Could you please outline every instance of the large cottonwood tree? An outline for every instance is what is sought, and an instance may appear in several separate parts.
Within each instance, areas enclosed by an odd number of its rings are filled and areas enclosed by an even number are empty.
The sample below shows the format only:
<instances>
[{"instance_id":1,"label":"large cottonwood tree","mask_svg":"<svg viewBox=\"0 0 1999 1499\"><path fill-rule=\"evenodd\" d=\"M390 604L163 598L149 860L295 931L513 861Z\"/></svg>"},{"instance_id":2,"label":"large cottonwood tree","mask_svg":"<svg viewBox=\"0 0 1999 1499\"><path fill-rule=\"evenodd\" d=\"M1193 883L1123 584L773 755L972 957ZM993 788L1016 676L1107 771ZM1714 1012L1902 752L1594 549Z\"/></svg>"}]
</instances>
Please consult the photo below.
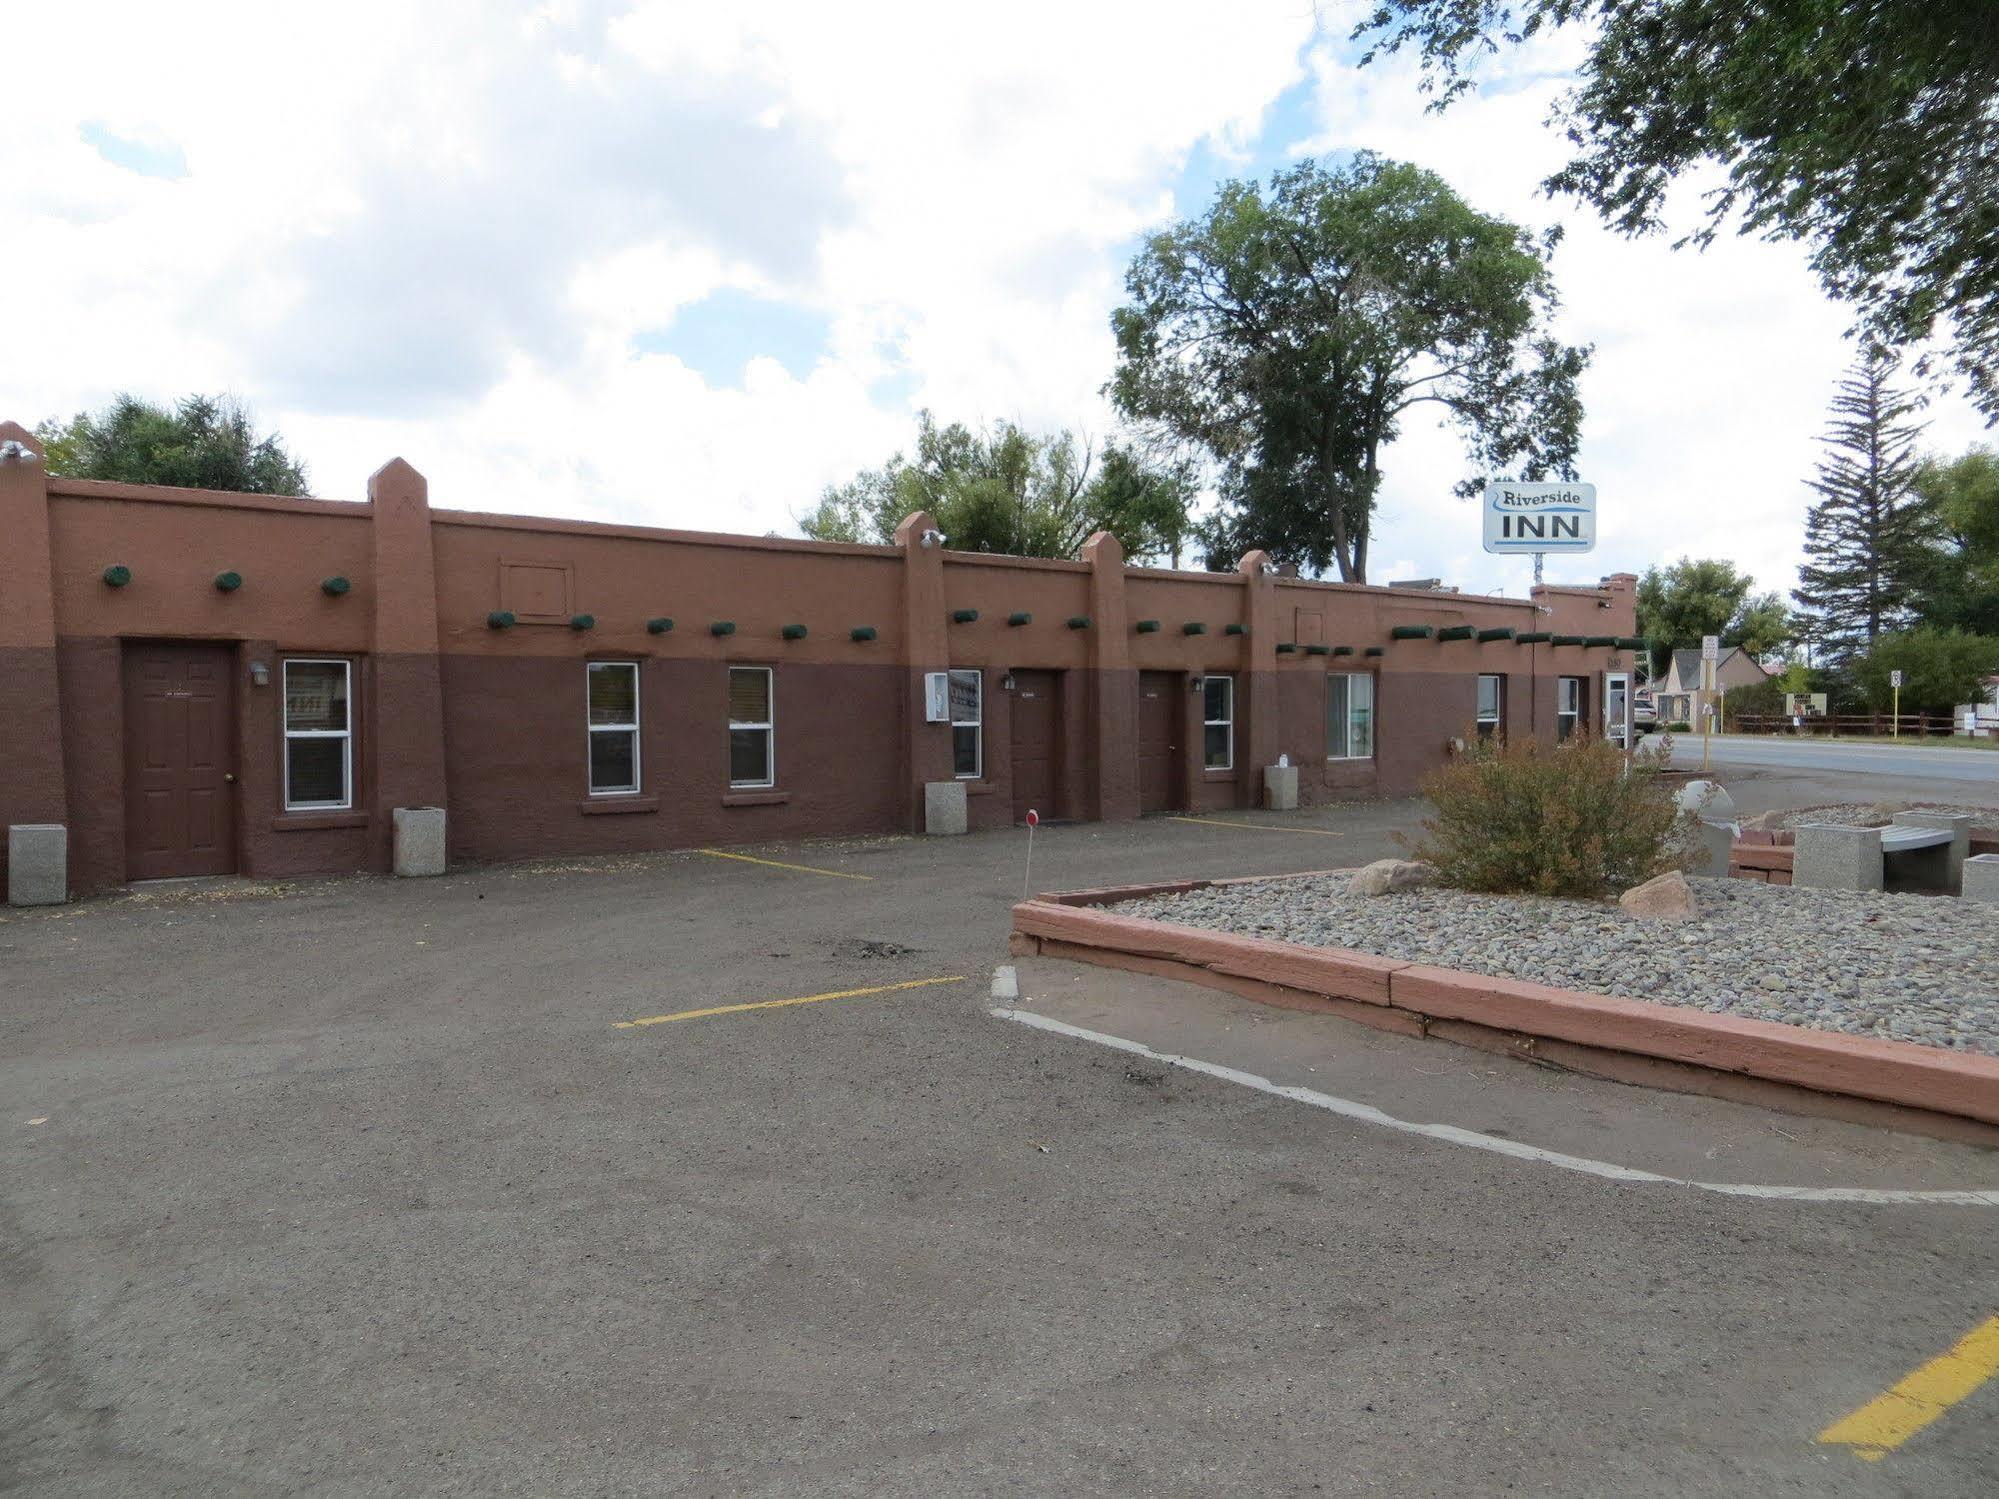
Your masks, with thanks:
<instances>
[{"instance_id":1,"label":"large cottonwood tree","mask_svg":"<svg viewBox=\"0 0 1999 1499\"><path fill-rule=\"evenodd\" d=\"M1302 161L1269 181L1225 183L1206 213L1152 235L1126 272L1127 302L1112 315L1120 360L1107 391L1126 418L1213 457L1222 503L1203 534L1210 562L1227 566L1252 546L1315 573L1335 567L1343 580L1364 582L1386 448L1426 408L1461 436L1469 464L1459 492L1470 494L1486 476L1571 478L1582 410L1576 386L1590 351L1561 344L1549 326L1557 301L1547 261L1552 241L1471 207L1434 173L1367 152L1334 166Z\"/></svg>"}]
</instances>

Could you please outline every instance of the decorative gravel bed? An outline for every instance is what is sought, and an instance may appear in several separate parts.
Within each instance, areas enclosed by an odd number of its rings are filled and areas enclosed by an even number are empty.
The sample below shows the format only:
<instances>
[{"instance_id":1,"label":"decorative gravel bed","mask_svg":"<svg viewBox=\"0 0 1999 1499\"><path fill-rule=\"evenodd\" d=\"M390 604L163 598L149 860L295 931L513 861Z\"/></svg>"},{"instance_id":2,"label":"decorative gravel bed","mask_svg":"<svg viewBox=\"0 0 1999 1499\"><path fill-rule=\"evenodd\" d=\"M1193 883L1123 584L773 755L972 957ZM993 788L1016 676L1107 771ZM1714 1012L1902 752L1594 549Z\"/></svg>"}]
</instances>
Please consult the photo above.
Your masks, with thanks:
<instances>
[{"instance_id":1,"label":"decorative gravel bed","mask_svg":"<svg viewBox=\"0 0 1999 1499\"><path fill-rule=\"evenodd\" d=\"M1636 920L1614 905L1548 898L1487 896L1434 888L1364 898L1346 893L1350 876L1342 874L1224 886L1121 903L1118 913L1300 944L1352 949L1392 958L1690 1007L1703 1011L1999 1055L1999 927L1991 907L1944 897L1843 893L1731 880L1692 880L1699 917L1678 925Z\"/></svg>"}]
</instances>

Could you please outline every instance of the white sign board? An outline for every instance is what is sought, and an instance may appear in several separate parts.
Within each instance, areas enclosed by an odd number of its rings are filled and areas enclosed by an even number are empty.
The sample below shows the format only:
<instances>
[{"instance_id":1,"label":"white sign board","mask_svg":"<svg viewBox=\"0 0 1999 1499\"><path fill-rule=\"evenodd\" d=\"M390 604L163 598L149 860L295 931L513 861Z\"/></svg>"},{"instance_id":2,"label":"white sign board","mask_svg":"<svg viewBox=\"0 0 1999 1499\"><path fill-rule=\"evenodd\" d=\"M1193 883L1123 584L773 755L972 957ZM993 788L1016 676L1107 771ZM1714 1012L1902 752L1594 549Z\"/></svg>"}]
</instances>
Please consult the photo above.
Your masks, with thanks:
<instances>
[{"instance_id":1,"label":"white sign board","mask_svg":"<svg viewBox=\"0 0 1999 1499\"><path fill-rule=\"evenodd\" d=\"M1904 677L1902 669L1893 669L1891 672L1891 686L1895 688L1900 688L1904 683Z\"/></svg>"},{"instance_id":2,"label":"white sign board","mask_svg":"<svg viewBox=\"0 0 1999 1499\"><path fill-rule=\"evenodd\" d=\"M1484 551L1502 554L1543 553L1584 553L1594 549L1596 537L1596 492L1593 483L1520 483L1496 481L1486 484L1483 503Z\"/></svg>"},{"instance_id":3,"label":"white sign board","mask_svg":"<svg viewBox=\"0 0 1999 1499\"><path fill-rule=\"evenodd\" d=\"M1702 639L1701 656L1704 661L1714 662L1718 660L1719 652L1719 638L1715 635L1704 635Z\"/></svg>"}]
</instances>

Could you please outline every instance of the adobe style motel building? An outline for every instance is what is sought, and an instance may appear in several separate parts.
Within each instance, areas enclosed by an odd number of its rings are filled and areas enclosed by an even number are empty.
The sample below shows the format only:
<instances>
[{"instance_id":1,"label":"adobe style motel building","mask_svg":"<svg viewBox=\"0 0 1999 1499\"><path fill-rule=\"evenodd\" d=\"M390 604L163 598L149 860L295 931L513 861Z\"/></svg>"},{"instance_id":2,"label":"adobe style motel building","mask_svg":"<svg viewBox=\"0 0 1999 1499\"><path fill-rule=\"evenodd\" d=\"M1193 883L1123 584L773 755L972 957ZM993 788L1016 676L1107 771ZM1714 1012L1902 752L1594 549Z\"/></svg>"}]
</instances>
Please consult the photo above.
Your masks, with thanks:
<instances>
[{"instance_id":1,"label":"adobe style motel building","mask_svg":"<svg viewBox=\"0 0 1999 1499\"><path fill-rule=\"evenodd\" d=\"M893 546L823 544L431 509L424 478L399 459L372 476L366 503L289 499L49 478L31 433L2 424L0 470L0 812L19 889L87 894L141 879L234 873L264 877L391 869L395 809L442 808L451 861L488 861L868 834L999 828L1024 818L1107 820L1265 805L1265 769L1289 757L1300 803L1412 793L1460 739L1491 732L1554 738L1617 717L1636 657L1633 576L1514 599L1304 581L1276 576L1260 552L1219 575L1127 567L1115 539L1099 534L1075 563L952 552L924 514L906 520Z\"/></svg>"}]
</instances>

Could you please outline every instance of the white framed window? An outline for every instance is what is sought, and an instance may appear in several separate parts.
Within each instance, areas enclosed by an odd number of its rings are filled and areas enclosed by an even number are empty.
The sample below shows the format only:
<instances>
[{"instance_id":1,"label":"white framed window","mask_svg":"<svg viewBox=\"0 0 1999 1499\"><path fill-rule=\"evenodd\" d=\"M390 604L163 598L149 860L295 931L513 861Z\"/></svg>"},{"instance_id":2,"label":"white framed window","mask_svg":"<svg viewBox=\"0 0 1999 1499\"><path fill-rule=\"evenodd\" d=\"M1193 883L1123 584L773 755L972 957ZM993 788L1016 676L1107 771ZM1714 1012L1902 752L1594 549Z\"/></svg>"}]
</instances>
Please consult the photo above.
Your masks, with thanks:
<instances>
[{"instance_id":1,"label":"white framed window","mask_svg":"<svg viewBox=\"0 0 1999 1499\"><path fill-rule=\"evenodd\" d=\"M285 807L287 811L345 810L352 807L351 663L342 659L289 659L283 662Z\"/></svg>"},{"instance_id":2,"label":"white framed window","mask_svg":"<svg viewBox=\"0 0 1999 1499\"><path fill-rule=\"evenodd\" d=\"M1373 675L1366 673L1333 673L1327 679L1326 755L1328 759L1371 759L1374 753L1375 685Z\"/></svg>"},{"instance_id":3,"label":"white framed window","mask_svg":"<svg viewBox=\"0 0 1999 1499\"><path fill-rule=\"evenodd\" d=\"M1582 703L1582 681L1578 677L1564 676L1557 679L1556 712L1558 742L1567 740L1575 734L1581 723Z\"/></svg>"},{"instance_id":4,"label":"white framed window","mask_svg":"<svg viewBox=\"0 0 1999 1499\"><path fill-rule=\"evenodd\" d=\"M730 667L728 687L730 785L739 788L767 788L775 785L774 748L774 672L768 667Z\"/></svg>"},{"instance_id":5,"label":"white framed window","mask_svg":"<svg viewBox=\"0 0 1999 1499\"><path fill-rule=\"evenodd\" d=\"M638 664L633 662L587 662L587 724L589 793L594 796L638 793L641 783Z\"/></svg>"},{"instance_id":6,"label":"white framed window","mask_svg":"<svg viewBox=\"0 0 1999 1499\"><path fill-rule=\"evenodd\" d=\"M982 674L979 670L955 669L949 672L948 693L953 755L953 774L958 779L978 780L982 774Z\"/></svg>"},{"instance_id":7,"label":"white framed window","mask_svg":"<svg viewBox=\"0 0 1999 1499\"><path fill-rule=\"evenodd\" d=\"M1233 677L1225 675L1208 675L1203 681L1204 767L1209 770L1228 770L1233 768L1233 726L1234 720Z\"/></svg>"},{"instance_id":8,"label":"white framed window","mask_svg":"<svg viewBox=\"0 0 1999 1499\"><path fill-rule=\"evenodd\" d=\"M1501 733L1503 716L1504 678L1496 674L1482 674L1477 677L1476 729L1479 739L1493 739Z\"/></svg>"}]
</instances>

